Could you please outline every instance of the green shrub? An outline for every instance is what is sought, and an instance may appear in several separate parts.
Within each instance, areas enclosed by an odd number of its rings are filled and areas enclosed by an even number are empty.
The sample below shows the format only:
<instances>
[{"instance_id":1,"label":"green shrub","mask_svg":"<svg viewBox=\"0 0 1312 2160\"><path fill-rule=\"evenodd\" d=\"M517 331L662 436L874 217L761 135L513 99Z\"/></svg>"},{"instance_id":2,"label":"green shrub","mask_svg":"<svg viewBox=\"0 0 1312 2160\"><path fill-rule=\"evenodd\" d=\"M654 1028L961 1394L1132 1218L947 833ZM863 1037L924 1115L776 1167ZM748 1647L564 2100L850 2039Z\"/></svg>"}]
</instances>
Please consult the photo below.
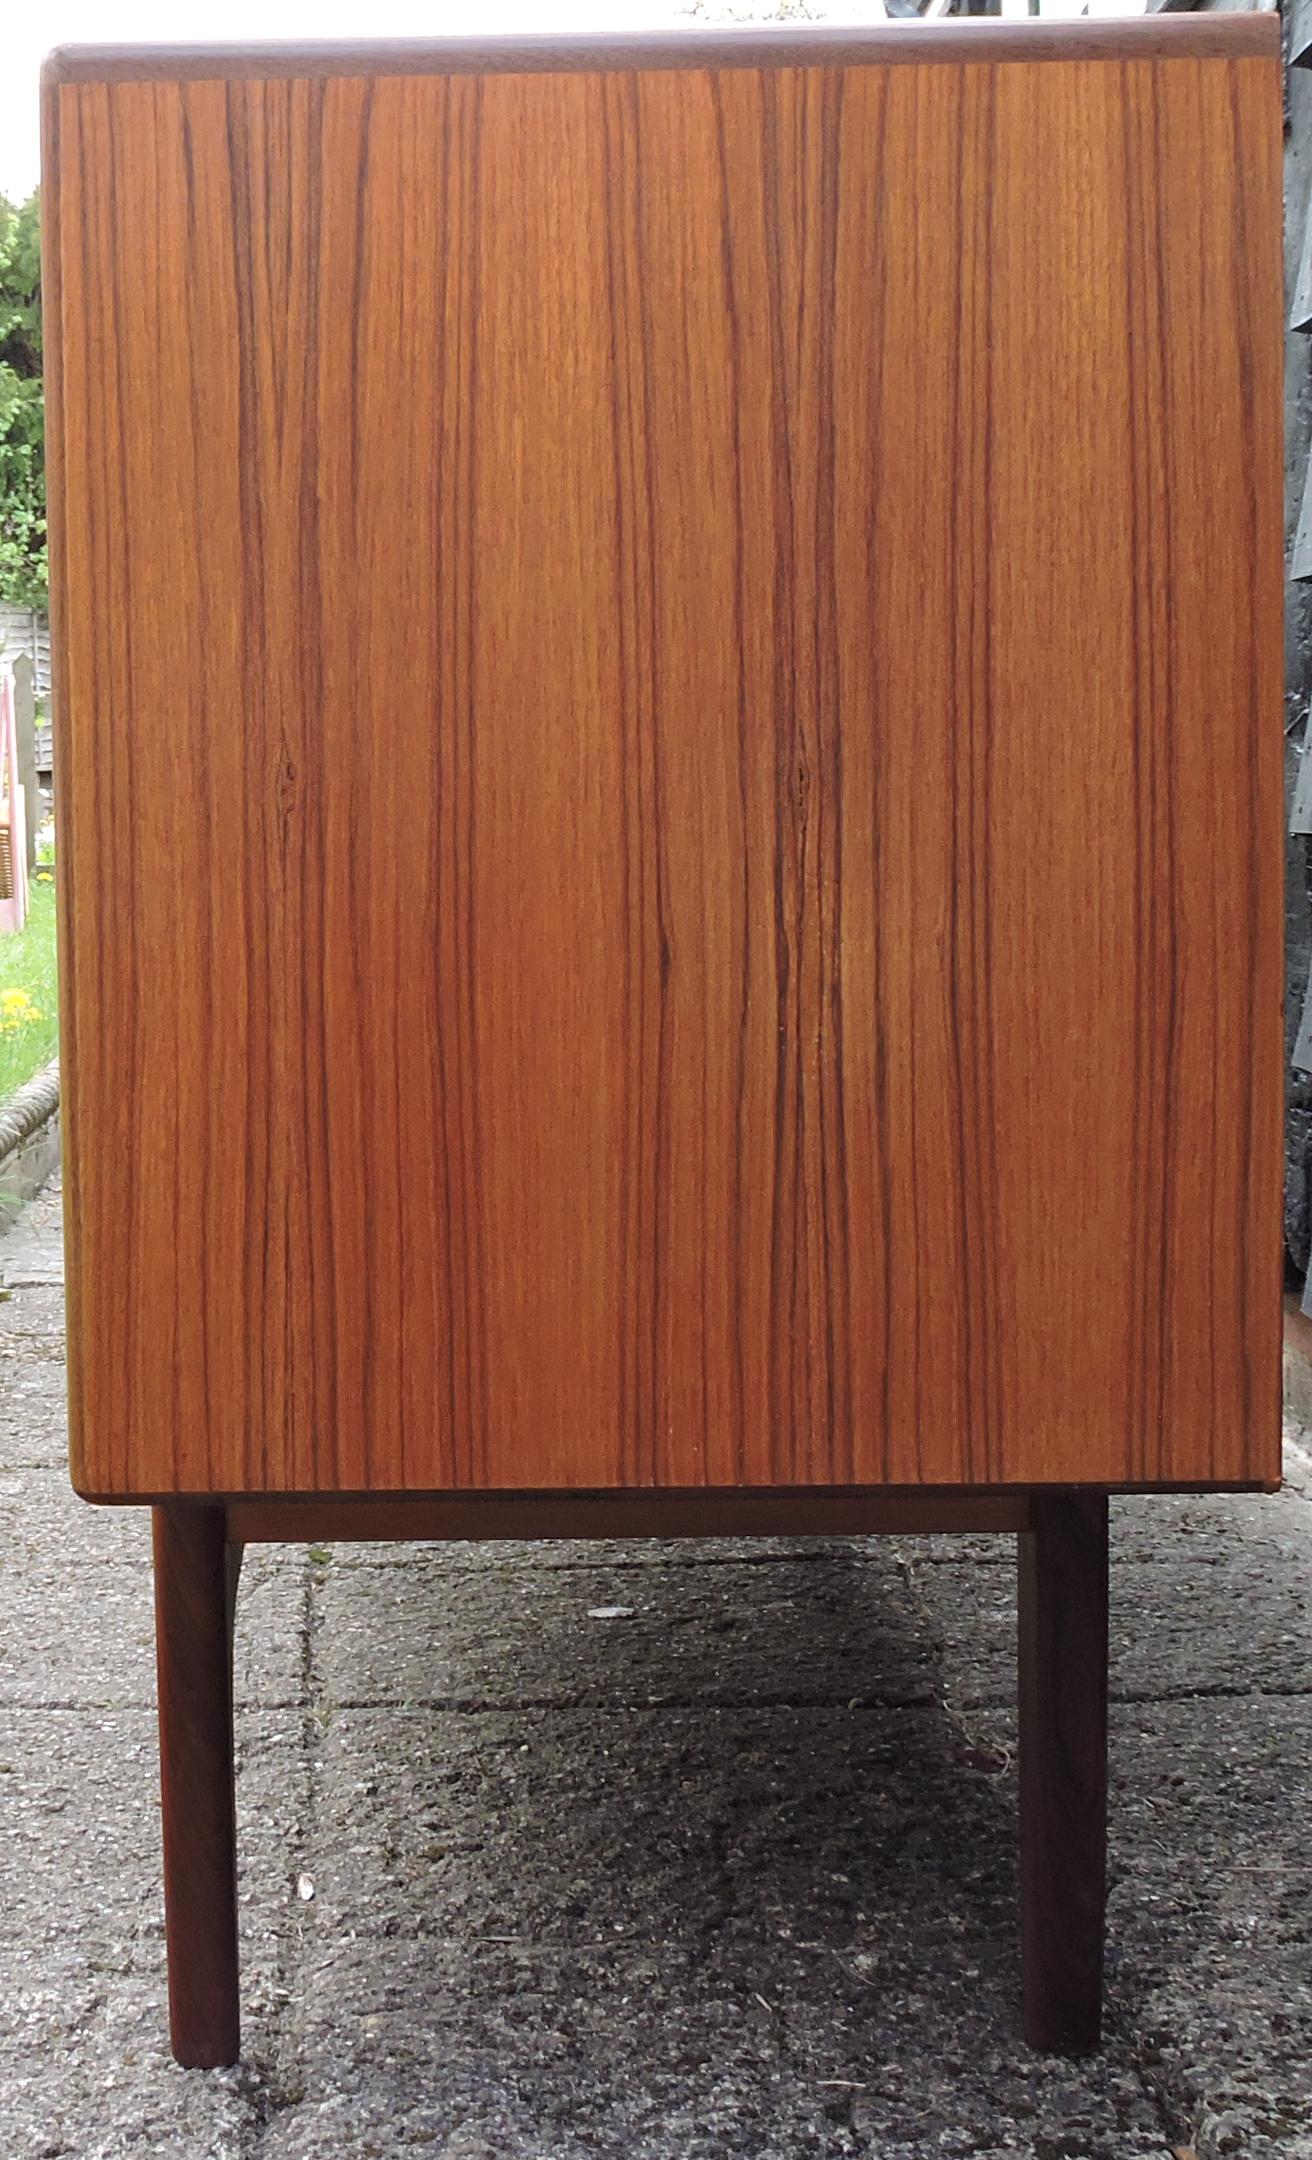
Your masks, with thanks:
<instances>
[{"instance_id":1,"label":"green shrub","mask_svg":"<svg viewBox=\"0 0 1312 2160\"><path fill-rule=\"evenodd\" d=\"M39 212L37 195L17 208L0 195L0 599L44 610L47 603L47 566L44 431L40 305Z\"/></svg>"}]
</instances>

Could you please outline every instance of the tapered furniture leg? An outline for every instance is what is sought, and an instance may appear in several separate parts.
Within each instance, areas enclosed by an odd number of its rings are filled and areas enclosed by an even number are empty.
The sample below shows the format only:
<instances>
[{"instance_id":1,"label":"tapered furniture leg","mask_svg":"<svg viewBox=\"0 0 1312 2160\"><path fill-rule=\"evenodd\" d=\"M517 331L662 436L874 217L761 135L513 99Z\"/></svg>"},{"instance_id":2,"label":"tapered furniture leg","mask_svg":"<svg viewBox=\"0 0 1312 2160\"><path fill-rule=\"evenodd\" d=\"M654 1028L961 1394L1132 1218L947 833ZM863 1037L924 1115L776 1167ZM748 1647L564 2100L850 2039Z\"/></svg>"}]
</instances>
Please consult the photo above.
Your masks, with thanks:
<instances>
[{"instance_id":1,"label":"tapered furniture leg","mask_svg":"<svg viewBox=\"0 0 1312 2160\"><path fill-rule=\"evenodd\" d=\"M1034 1495L1031 1527L1019 1537L1019 1671L1022 1948L1025 2034L1031 2045L1049 2051L1078 2054L1096 2048L1100 2040L1105 1900L1108 1599L1108 1514L1105 1494Z\"/></svg>"},{"instance_id":2,"label":"tapered furniture leg","mask_svg":"<svg viewBox=\"0 0 1312 2160\"><path fill-rule=\"evenodd\" d=\"M213 2068L234 2062L240 2052L232 1695L232 1628L239 1550L226 1544L223 1507L172 1502L153 1509L165 1907L171 2039L174 2056L184 2067Z\"/></svg>"}]
</instances>

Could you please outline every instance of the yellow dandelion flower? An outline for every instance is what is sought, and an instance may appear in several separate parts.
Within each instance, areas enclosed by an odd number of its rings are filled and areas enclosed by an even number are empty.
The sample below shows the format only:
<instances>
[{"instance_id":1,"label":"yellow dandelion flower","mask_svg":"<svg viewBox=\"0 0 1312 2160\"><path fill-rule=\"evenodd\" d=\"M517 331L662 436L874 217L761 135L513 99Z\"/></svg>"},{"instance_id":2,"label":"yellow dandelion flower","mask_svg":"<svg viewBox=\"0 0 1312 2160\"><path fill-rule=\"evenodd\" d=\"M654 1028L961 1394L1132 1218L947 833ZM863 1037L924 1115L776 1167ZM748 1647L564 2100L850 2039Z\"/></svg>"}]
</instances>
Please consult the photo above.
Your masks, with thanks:
<instances>
[{"instance_id":1,"label":"yellow dandelion flower","mask_svg":"<svg viewBox=\"0 0 1312 2160\"><path fill-rule=\"evenodd\" d=\"M0 1032L8 1034L16 1033L26 1026L40 1021L43 1017L41 1009L36 1006L27 990L17 987L0 990Z\"/></svg>"}]
</instances>

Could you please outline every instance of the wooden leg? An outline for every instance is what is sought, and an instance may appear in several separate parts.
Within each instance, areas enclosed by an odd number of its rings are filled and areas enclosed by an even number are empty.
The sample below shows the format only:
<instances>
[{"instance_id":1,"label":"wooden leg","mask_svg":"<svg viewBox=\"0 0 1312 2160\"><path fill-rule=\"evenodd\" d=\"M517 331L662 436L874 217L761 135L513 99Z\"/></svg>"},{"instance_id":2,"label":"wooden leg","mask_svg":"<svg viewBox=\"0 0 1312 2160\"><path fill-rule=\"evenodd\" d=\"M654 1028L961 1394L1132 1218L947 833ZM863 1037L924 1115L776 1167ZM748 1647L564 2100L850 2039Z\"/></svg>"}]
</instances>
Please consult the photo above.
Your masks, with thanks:
<instances>
[{"instance_id":1,"label":"wooden leg","mask_svg":"<svg viewBox=\"0 0 1312 2160\"><path fill-rule=\"evenodd\" d=\"M240 1548L227 1545L223 1507L181 1502L155 1506L153 1513L165 1907L171 2039L174 2056L185 2067L209 2068L233 2063L240 2052L232 1697L232 1622Z\"/></svg>"},{"instance_id":2,"label":"wooden leg","mask_svg":"<svg viewBox=\"0 0 1312 2160\"><path fill-rule=\"evenodd\" d=\"M1100 2041L1105 1897L1108 1595L1108 1515L1105 1495L1065 1493L1033 1496L1033 1527L1019 1537L1019 1650L1021 1871L1024 2019L1026 2039L1038 2049L1071 2054L1093 2051Z\"/></svg>"}]
</instances>

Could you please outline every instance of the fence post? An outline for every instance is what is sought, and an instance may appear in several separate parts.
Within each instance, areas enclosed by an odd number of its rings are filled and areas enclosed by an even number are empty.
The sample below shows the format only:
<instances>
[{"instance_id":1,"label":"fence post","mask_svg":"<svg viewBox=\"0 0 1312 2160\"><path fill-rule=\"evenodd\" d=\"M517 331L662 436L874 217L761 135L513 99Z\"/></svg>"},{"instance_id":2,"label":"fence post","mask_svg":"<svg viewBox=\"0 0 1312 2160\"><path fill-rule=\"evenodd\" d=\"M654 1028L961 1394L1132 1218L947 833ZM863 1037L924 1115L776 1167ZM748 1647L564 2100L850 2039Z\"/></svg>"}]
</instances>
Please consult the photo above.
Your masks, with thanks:
<instances>
[{"instance_id":1,"label":"fence post","mask_svg":"<svg viewBox=\"0 0 1312 2160\"><path fill-rule=\"evenodd\" d=\"M37 771L36 736L35 665L32 654L23 651L13 661L18 778L24 791L26 815L26 858L29 875L34 871L36 859L36 839L40 808Z\"/></svg>"}]
</instances>

